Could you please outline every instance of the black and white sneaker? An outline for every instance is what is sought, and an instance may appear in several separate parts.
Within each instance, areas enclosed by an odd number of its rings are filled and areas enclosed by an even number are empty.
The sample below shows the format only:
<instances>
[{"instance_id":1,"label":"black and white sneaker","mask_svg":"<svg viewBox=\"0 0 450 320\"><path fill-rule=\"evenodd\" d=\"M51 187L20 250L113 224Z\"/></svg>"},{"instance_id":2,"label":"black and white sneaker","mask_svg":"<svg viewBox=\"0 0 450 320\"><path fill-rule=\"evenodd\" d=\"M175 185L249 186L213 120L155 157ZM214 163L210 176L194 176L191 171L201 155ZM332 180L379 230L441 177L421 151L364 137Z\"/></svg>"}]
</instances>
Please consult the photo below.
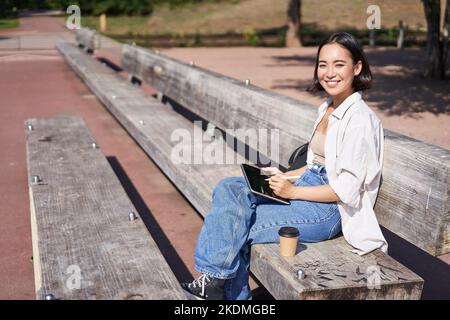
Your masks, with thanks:
<instances>
[{"instance_id":1,"label":"black and white sneaker","mask_svg":"<svg viewBox=\"0 0 450 320\"><path fill-rule=\"evenodd\" d=\"M200 277L191 282L187 283L182 283L181 285L184 290L195 296L196 299L203 300L224 300L224 288L225 280L211 277L203 273Z\"/></svg>"}]
</instances>

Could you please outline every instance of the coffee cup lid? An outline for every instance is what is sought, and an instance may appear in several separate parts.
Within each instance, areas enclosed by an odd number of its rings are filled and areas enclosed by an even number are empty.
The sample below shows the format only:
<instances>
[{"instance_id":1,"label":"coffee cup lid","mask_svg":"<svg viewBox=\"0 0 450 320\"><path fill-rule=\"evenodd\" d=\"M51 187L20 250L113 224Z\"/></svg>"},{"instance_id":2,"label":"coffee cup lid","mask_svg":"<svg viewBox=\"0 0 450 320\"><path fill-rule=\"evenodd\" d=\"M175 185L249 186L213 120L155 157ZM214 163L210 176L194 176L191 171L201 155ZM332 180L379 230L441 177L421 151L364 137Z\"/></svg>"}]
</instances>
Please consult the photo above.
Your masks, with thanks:
<instances>
[{"instance_id":1,"label":"coffee cup lid","mask_svg":"<svg viewBox=\"0 0 450 320\"><path fill-rule=\"evenodd\" d=\"M298 229L294 227L283 227L279 229L279 235L285 237L298 237L300 234Z\"/></svg>"}]
</instances>

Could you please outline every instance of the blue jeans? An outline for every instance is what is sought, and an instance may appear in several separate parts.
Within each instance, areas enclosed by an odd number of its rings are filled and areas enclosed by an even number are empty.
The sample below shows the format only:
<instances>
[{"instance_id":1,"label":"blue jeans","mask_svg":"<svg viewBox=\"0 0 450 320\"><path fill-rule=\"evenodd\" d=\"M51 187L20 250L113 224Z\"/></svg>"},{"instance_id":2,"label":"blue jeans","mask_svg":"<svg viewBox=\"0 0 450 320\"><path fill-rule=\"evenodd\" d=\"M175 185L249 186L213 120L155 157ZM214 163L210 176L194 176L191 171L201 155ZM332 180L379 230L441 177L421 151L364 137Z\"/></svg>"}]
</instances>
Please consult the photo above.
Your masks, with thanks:
<instances>
[{"instance_id":1,"label":"blue jeans","mask_svg":"<svg viewBox=\"0 0 450 320\"><path fill-rule=\"evenodd\" d=\"M250 245L260 243L279 243L278 230L284 226L293 226L298 228L300 232L300 242L318 242L332 238L341 231L340 216L336 202L327 203L298 200L291 200L291 205L284 205L263 197L256 195L250 191L243 177L230 177L220 181L215 188L212 195L212 207L205 219L198 240L195 252L195 267L197 271L216 278L225 279L225 298L232 300L251 299L251 291L248 284L249 277ZM328 184L328 180L324 166L315 164L312 168L308 170L293 184L297 186L312 186Z\"/></svg>"}]
</instances>

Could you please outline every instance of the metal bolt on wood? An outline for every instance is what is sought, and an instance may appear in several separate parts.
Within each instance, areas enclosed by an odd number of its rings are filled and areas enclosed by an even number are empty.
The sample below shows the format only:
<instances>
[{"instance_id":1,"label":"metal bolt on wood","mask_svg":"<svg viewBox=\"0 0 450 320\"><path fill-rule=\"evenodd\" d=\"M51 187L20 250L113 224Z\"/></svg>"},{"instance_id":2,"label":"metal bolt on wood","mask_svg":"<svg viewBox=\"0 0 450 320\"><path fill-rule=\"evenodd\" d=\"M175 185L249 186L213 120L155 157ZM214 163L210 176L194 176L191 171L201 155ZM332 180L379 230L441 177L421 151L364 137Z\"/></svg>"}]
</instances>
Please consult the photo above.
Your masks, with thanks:
<instances>
[{"instance_id":1,"label":"metal bolt on wood","mask_svg":"<svg viewBox=\"0 0 450 320\"><path fill-rule=\"evenodd\" d=\"M140 125L144 125L145 123L145 121L143 120L141 120L139 121Z\"/></svg>"},{"instance_id":2,"label":"metal bolt on wood","mask_svg":"<svg viewBox=\"0 0 450 320\"><path fill-rule=\"evenodd\" d=\"M130 212L129 215L129 220L132 221L137 219L136 214L134 212Z\"/></svg>"},{"instance_id":3,"label":"metal bolt on wood","mask_svg":"<svg viewBox=\"0 0 450 320\"><path fill-rule=\"evenodd\" d=\"M153 67L153 72L159 75L162 74L163 70L162 67L161 67L157 65L156 65L154 66Z\"/></svg>"},{"instance_id":4,"label":"metal bolt on wood","mask_svg":"<svg viewBox=\"0 0 450 320\"><path fill-rule=\"evenodd\" d=\"M246 79L245 81L245 85L249 85L250 84L250 80Z\"/></svg>"},{"instance_id":5,"label":"metal bolt on wood","mask_svg":"<svg viewBox=\"0 0 450 320\"><path fill-rule=\"evenodd\" d=\"M39 176L38 175L34 175L32 179L33 184L34 183L38 183L42 181L41 180Z\"/></svg>"},{"instance_id":6,"label":"metal bolt on wood","mask_svg":"<svg viewBox=\"0 0 450 320\"><path fill-rule=\"evenodd\" d=\"M28 124L27 127L28 131L32 131L33 130L33 126L30 124Z\"/></svg>"},{"instance_id":7,"label":"metal bolt on wood","mask_svg":"<svg viewBox=\"0 0 450 320\"><path fill-rule=\"evenodd\" d=\"M192 61L190 61L189 64L190 66L194 66L196 64Z\"/></svg>"},{"instance_id":8,"label":"metal bolt on wood","mask_svg":"<svg viewBox=\"0 0 450 320\"><path fill-rule=\"evenodd\" d=\"M160 92L159 91L156 95L156 98L157 100L162 102L164 97L164 94Z\"/></svg>"},{"instance_id":9,"label":"metal bolt on wood","mask_svg":"<svg viewBox=\"0 0 450 320\"><path fill-rule=\"evenodd\" d=\"M97 149L97 146L95 142L92 143L92 148L95 149Z\"/></svg>"},{"instance_id":10,"label":"metal bolt on wood","mask_svg":"<svg viewBox=\"0 0 450 320\"><path fill-rule=\"evenodd\" d=\"M46 299L44 300L56 300L55 296L54 295L50 293L51 294L46 294L44 298Z\"/></svg>"},{"instance_id":11,"label":"metal bolt on wood","mask_svg":"<svg viewBox=\"0 0 450 320\"><path fill-rule=\"evenodd\" d=\"M305 272L303 271L305 270L299 269L297 272L297 276L299 280L300 278L300 280L305 278L306 276Z\"/></svg>"}]
</instances>

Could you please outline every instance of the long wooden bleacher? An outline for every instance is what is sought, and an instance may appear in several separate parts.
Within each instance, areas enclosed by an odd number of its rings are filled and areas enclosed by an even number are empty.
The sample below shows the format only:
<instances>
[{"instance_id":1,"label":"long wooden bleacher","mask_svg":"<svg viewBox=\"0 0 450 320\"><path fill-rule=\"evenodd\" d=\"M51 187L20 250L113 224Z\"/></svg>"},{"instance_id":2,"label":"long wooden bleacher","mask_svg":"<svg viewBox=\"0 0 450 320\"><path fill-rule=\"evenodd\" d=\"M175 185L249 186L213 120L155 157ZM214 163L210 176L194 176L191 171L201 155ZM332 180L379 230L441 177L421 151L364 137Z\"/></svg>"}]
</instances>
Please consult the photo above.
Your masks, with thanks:
<instances>
[{"instance_id":1,"label":"long wooden bleacher","mask_svg":"<svg viewBox=\"0 0 450 320\"><path fill-rule=\"evenodd\" d=\"M277 244L253 245L251 257L251 271L276 299L420 299L423 282L421 278L386 254L376 251L362 257L349 252L349 247L342 236L332 240L314 244L304 244L305 248L296 257L287 259L279 256ZM133 76L148 82L164 94L222 129L239 127L248 128L268 127L282 129L277 124L287 120L287 128L280 131L280 141L290 140L281 144L280 153L288 157L294 148L305 140L311 129L315 110L294 100L254 87L250 87L238 81L197 68L140 48L125 46L124 51L124 67ZM209 209L212 189L219 180L226 177L241 174L237 163L246 162L244 158L227 145L223 153L232 152L236 157L235 165L211 164L173 164L173 151L178 142L170 138L173 132L180 129L191 133L195 130L191 121L184 117L170 106L148 96L91 57L84 54L72 44L62 44L57 47L66 61L107 108L118 120L201 214L206 215ZM266 117L266 121L248 118L245 109L259 108L258 114ZM379 270L376 290L368 283L373 280L370 270ZM301 267L307 274L306 279L298 279L297 271ZM198 152L202 152L209 144L205 143ZM294 124L298 131L289 131ZM287 160L283 158L280 162L284 165ZM201 113L200 106L206 111ZM211 144L219 142L215 139Z\"/></svg>"},{"instance_id":2,"label":"long wooden bleacher","mask_svg":"<svg viewBox=\"0 0 450 320\"><path fill-rule=\"evenodd\" d=\"M35 281L37 299L124 299L186 299L185 294L129 198L113 170L81 118L64 116L52 118L28 119L26 123L27 157L29 184Z\"/></svg>"}]
</instances>

